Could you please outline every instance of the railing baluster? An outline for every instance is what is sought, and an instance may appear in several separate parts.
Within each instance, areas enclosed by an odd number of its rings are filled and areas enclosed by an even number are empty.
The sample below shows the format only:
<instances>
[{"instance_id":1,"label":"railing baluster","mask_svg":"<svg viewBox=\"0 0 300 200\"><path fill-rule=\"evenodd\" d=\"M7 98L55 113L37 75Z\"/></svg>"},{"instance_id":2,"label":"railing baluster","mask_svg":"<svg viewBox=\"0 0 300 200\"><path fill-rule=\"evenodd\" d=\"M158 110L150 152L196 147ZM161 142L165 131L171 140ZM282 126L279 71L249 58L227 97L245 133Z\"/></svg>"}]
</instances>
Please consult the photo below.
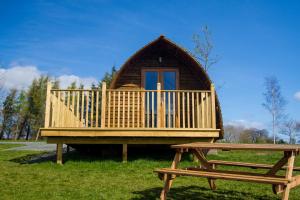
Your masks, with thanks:
<instances>
[{"instance_id":1,"label":"railing baluster","mask_svg":"<svg viewBox=\"0 0 300 200\"><path fill-rule=\"evenodd\" d=\"M118 119L117 117L118 129L120 126L120 91L118 91Z\"/></svg>"},{"instance_id":2,"label":"railing baluster","mask_svg":"<svg viewBox=\"0 0 300 200\"><path fill-rule=\"evenodd\" d=\"M201 120L202 124L202 128L205 128L205 109L204 111L205 107L204 105L205 101L204 103L205 99L205 93L203 92L201 92L201 113L202 111L201 117L202 115Z\"/></svg>"},{"instance_id":3,"label":"railing baluster","mask_svg":"<svg viewBox=\"0 0 300 200\"><path fill-rule=\"evenodd\" d=\"M195 113L194 98L194 92L192 92L192 127L195 128Z\"/></svg>"},{"instance_id":4,"label":"railing baluster","mask_svg":"<svg viewBox=\"0 0 300 200\"><path fill-rule=\"evenodd\" d=\"M81 94L81 121L83 125L84 122L84 91L82 91Z\"/></svg>"},{"instance_id":5,"label":"railing baluster","mask_svg":"<svg viewBox=\"0 0 300 200\"><path fill-rule=\"evenodd\" d=\"M113 123L112 127L115 128L116 127L115 120L115 113L116 115L115 111L116 113L115 107L116 99L115 101L116 97L115 99L116 92L114 90L113 93L113 122L111 123Z\"/></svg>"},{"instance_id":6,"label":"railing baluster","mask_svg":"<svg viewBox=\"0 0 300 200\"><path fill-rule=\"evenodd\" d=\"M127 127L130 127L130 93L128 90L128 104L127 108L128 106L127 119Z\"/></svg>"},{"instance_id":7,"label":"railing baluster","mask_svg":"<svg viewBox=\"0 0 300 200\"><path fill-rule=\"evenodd\" d=\"M190 92L187 92L187 110L188 114L187 112L188 122L188 128L190 128L190 94L189 96Z\"/></svg>"},{"instance_id":8,"label":"railing baluster","mask_svg":"<svg viewBox=\"0 0 300 200\"><path fill-rule=\"evenodd\" d=\"M91 113L90 122L90 127L93 127L94 123L94 92L95 91L91 90L91 111L90 115Z\"/></svg>"},{"instance_id":9,"label":"railing baluster","mask_svg":"<svg viewBox=\"0 0 300 200\"><path fill-rule=\"evenodd\" d=\"M137 92L137 102L138 100L137 105L137 126L139 129L140 125L140 92Z\"/></svg>"},{"instance_id":10,"label":"railing baluster","mask_svg":"<svg viewBox=\"0 0 300 200\"><path fill-rule=\"evenodd\" d=\"M176 126L176 125L175 122L176 124L175 117L176 109L175 106L176 108L175 94L177 93L173 92L172 93L173 101L172 102L173 108L172 115L173 123L172 128L175 128Z\"/></svg>"},{"instance_id":11,"label":"railing baluster","mask_svg":"<svg viewBox=\"0 0 300 200\"><path fill-rule=\"evenodd\" d=\"M89 107L89 91L87 91L86 94L86 114L85 112L86 116L84 117L86 117L85 121L86 125L86 127L89 127L88 121Z\"/></svg>"},{"instance_id":12,"label":"railing baluster","mask_svg":"<svg viewBox=\"0 0 300 200\"><path fill-rule=\"evenodd\" d=\"M122 111L123 115L122 116L123 120L122 118L122 126L124 129L125 125L125 107L126 109L125 103L125 99L126 95L125 97L125 91L123 91L122 99L123 97Z\"/></svg>"},{"instance_id":13,"label":"railing baluster","mask_svg":"<svg viewBox=\"0 0 300 200\"><path fill-rule=\"evenodd\" d=\"M150 110L149 106L150 108L149 97L149 92L146 92L147 98L146 104L147 110L147 117L146 115L147 121L147 128L151 127L150 126L149 122L150 118L149 120L150 116L149 118L150 114Z\"/></svg>"},{"instance_id":14,"label":"railing baluster","mask_svg":"<svg viewBox=\"0 0 300 200\"><path fill-rule=\"evenodd\" d=\"M111 127L111 122L110 124L111 120L111 91L108 91L108 116L107 114L108 122L108 127Z\"/></svg>"},{"instance_id":15,"label":"railing baluster","mask_svg":"<svg viewBox=\"0 0 300 200\"><path fill-rule=\"evenodd\" d=\"M170 104L171 100L170 102L171 97L171 95L170 97L171 92L168 92L168 126L166 127L170 128L171 126L171 121L170 116L171 118L171 112L170 108L171 108Z\"/></svg>"},{"instance_id":16,"label":"railing baluster","mask_svg":"<svg viewBox=\"0 0 300 200\"><path fill-rule=\"evenodd\" d=\"M181 126L181 115L180 110L181 112L180 105L181 105L180 102L180 98L181 92L177 92L177 116L178 120L177 118L178 123L177 128L180 128Z\"/></svg>"},{"instance_id":17,"label":"railing baluster","mask_svg":"<svg viewBox=\"0 0 300 200\"><path fill-rule=\"evenodd\" d=\"M197 128L200 128L200 117L199 102L199 92L197 92L196 95L196 102L197 116Z\"/></svg>"},{"instance_id":18,"label":"railing baluster","mask_svg":"<svg viewBox=\"0 0 300 200\"><path fill-rule=\"evenodd\" d=\"M99 90L97 90L96 93L96 119L95 126L98 127L99 125Z\"/></svg>"},{"instance_id":19,"label":"railing baluster","mask_svg":"<svg viewBox=\"0 0 300 200\"><path fill-rule=\"evenodd\" d=\"M186 113L185 112L185 92L182 92L182 105L183 109L181 110L183 110L182 115L183 113L183 128L185 128L186 124L185 117Z\"/></svg>"},{"instance_id":20,"label":"railing baluster","mask_svg":"<svg viewBox=\"0 0 300 200\"><path fill-rule=\"evenodd\" d=\"M154 107L154 92L151 93L152 97L152 111L151 109L152 117L151 121L152 123L151 124L153 129L154 127L155 118L154 120L155 115L154 117L155 112Z\"/></svg>"},{"instance_id":21,"label":"railing baluster","mask_svg":"<svg viewBox=\"0 0 300 200\"><path fill-rule=\"evenodd\" d=\"M77 101L76 106L76 117L77 127L80 127L80 120L79 107L80 93L78 90L76 93L77 94L76 97L77 95L76 103Z\"/></svg>"}]
</instances>

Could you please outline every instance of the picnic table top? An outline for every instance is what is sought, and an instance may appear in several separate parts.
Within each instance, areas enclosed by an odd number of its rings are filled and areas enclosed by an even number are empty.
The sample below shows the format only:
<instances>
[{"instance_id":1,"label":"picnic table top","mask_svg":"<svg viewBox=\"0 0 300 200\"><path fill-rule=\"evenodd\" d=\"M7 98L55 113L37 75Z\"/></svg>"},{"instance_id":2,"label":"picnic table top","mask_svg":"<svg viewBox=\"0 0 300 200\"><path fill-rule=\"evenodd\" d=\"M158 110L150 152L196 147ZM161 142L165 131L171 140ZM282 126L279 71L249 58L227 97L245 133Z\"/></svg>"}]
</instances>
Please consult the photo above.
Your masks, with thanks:
<instances>
[{"instance_id":1,"label":"picnic table top","mask_svg":"<svg viewBox=\"0 0 300 200\"><path fill-rule=\"evenodd\" d=\"M233 150L263 150L282 151L292 151L299 152L300 150L300 145L277 144L240 144L222 143L218 143L200 142L196 142L194 143L189 143L185 144L173 145L171 147L176 149L180 148L195 149L193 148L208 149L214 149Z\"/></svg>"}]
</instances>

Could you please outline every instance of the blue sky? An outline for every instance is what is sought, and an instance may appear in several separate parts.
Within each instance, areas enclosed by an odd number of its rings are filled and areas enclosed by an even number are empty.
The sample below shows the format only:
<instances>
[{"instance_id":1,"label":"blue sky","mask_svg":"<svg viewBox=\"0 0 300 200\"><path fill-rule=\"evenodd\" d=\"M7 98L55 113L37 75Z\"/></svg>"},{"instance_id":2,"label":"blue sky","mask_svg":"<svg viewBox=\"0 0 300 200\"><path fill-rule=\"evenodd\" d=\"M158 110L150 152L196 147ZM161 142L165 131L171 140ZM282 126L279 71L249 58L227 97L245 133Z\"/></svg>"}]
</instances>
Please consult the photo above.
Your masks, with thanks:
<instances>
[{"instance_id":1,"label":"blue sky","mask_svg":"<svg viewBox=\"0 0 300 200\"><path fill-rule=\"evenodd\" d=\"M300 121L300 100L295 99L295 94L300 91L300 11L300 3L296 1L232 1L228 0L196 1L110 1L106 0L100 1L93 0L81 1L76 0L42 1L32 1L0 0L0 61L3 71L7 71L15 67L21 71L17 80L10 78L14 81L19 81L25 72L29 73L31 69L36 77L41 73L46 73L53 76L70 77L88 80L100 79L113 65L120 67L127 58L144 45L162 34L187 49L193 50L192 35L206 25L211 29L215 46L214 53L220 55L221 59L210 72L211 77L217 85L222 85L219 94L225 122L242 123L251 126L262 126L268 128L270 124L270 117L261 105L263 100L263 87L264 77L274 75L279 79L283 93L288 102L286 111L292 117Z\"/></svg>"}]
</instances>

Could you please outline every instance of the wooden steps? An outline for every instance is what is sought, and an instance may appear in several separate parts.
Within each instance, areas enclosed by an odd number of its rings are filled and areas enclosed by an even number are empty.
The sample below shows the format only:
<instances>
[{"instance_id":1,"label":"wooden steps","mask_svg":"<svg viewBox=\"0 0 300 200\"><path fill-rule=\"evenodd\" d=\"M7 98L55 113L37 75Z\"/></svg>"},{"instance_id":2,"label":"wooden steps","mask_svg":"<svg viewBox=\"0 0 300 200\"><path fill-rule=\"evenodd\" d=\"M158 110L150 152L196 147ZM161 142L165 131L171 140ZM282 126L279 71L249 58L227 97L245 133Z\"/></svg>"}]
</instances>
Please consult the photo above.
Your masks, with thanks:
<instances>
[{"instance_id":1,"label":"wooden steps","mask_svg":"<svg viewBox=\"0 0 300 200\"><path fill-rule=\"evenodd\" d=\"M180 169L162 168L154 171L161 174L166 174L180 176L191 176L208 178L215 179L235 180L240 181L253 182L271 184L280 185L284 185L288 184L288 180L284 178L267 176L263 174L242 174L230 173L230 170L225 173L222 171L214 170L216 171L202 171L188 170Z\"/></svg>"},{"instance_id":2,"label":"wooden steps","mask_svg":"<svg viewBox=\"0 0 300 200\"><path fill-rule=\"evenodd\" d=\"M219 165L232 166L243 167L247 167L255 169L271 169L273 167L272 165L264 164L249 163L239 162L226 161L218 160L209 160L208 162L211 164ZM295 167L294 166L293 171L300 171L300 167ZM280 169L282 170L286 170L286 166L285 166Z\"/></svg>"}]
</instances>

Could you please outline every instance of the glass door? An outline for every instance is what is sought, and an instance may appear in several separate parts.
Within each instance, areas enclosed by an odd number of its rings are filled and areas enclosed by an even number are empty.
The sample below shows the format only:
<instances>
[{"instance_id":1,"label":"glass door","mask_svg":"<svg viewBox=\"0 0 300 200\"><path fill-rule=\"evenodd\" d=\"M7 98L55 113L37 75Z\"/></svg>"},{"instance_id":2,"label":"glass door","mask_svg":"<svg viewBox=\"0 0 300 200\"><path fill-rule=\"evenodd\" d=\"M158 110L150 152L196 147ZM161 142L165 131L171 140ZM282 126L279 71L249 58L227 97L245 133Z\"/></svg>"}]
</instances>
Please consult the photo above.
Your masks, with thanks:
<instances>
[{"instance_id":1,"label":"glass door","mask_svg":"<svg viewBox=\"0 0 300 200\"><path fill-rule=\"evenodd\" d=\"M165 127L175 127L174 121L175 117L174 109L174 105L176 105L174 101L175 97L175 92L162 92L161 105L157 105L157 92L146 91L145 95L145 123L146 127L157 127L157 106L161 106L165 112L160 114L162 114L162 122ZM146 90L157 90L157 83L161 83L161 90L177 90L177 77L178 73L176 69L145 69L143 72L144 81L143 85Z\"/></svg>"}]
</instances>

